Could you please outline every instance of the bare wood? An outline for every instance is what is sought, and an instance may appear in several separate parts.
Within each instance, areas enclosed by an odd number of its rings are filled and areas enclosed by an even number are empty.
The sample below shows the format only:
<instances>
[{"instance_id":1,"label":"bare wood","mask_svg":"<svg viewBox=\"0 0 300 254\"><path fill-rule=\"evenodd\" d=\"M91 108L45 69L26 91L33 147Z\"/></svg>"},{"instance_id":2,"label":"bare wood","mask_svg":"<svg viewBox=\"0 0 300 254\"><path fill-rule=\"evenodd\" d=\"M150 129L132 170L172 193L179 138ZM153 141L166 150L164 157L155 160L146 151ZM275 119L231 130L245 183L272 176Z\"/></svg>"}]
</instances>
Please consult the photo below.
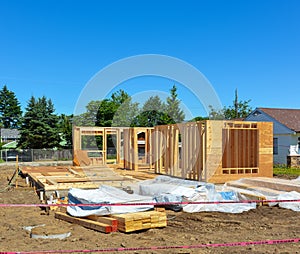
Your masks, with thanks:
<instances>
[{"instance_id":1,"label":"bare wood","mask_svg":"<svg viewBox=\"0 0 300 254\"><path fill-rule=\"evenodd\" d=\"M56 212L55 214L55 218L59 219L72 223L80 225L87 228L95 230L100 232L107 233L114 232L115 228L114 228L110 225L96 221L81 218L73 217L67 214L60 212Z\"/></svg>"}]
</instances>

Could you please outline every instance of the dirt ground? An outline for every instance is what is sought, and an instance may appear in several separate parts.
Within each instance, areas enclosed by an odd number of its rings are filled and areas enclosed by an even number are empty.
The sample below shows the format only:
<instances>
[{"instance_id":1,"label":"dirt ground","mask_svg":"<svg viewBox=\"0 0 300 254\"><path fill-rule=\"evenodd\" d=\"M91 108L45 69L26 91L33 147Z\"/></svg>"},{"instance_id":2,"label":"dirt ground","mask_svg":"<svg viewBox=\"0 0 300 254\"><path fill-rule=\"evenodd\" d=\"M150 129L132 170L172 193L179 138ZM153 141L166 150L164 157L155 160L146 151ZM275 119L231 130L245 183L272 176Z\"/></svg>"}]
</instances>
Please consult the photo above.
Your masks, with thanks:
<instances>
[{"instance_id":1,"label":"dirt ground","mask_svg":"<svg viewBox=\"0 0 300 254\"><path fill-rule=\"evenodd\" d=\"M168 211L168 227L160 229L153 229L135 233L125 233L117 232L109 234L100 233L80 226L71 224L54 218L53 210L48 215L38 207L0 207L0 252L27 252L52 251L64 251L93 250L98 253L100 249L113 248L147 247L154 246L175 246L238 242L300 238L300 213L277 207L260 206L255 210L238 214L231 214L211 212L190 213ZM296 243L284 243L272 245L259 245L224 247L211 247L187 249L145 250L126 251L123 253L300 253L300 242ZM9 204L24 203L22 204L40 203L38 197L34 191L25 187L11 188L7 189L7 177L12 177L13 169L0 167L0 204ZM45 223L45 230L54 229L60 232L71 232L71 236L63 240L51 239L37 239L31 238L29 232L22 227L40 225ZM24 182L20 184L25 186Z\"/></svg>"}]
</instances>

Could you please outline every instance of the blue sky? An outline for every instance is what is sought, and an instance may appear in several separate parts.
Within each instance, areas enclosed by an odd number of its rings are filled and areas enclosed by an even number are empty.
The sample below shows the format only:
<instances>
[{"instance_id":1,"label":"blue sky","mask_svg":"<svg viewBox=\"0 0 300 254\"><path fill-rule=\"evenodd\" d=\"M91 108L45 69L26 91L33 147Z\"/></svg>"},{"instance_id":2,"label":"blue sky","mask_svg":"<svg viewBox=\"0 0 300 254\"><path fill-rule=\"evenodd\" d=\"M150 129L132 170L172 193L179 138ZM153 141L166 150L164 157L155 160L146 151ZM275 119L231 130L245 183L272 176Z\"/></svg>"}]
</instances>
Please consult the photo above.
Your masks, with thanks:
<instances>
[{"instance_id":1,"label":"blue sky","mask_svg":"<svg viewBox=\"0 0 300 254\"><path fill-rule=\"evenodd\" d=\"M88 81L101 69L123 58L144 54L160 54L174 57L189 63L203 73L215 90L223 105L231 105L234 98L234 92L237 87L241 101L251 99L251 107L268 107L299 108L300 64L300 0L280 0L175 1L70 1L62 0L56 1L0 0L0 86L6 85L15 93L24 108L31 96L39 97L44 95L52 100L58 114L62 113L69 114L73 113L77 99ZM171 79L136 79L135 86L131 80L120 86L133 95L137 92L134 87L160 89L167 92L174 83ZM179 97L194 115L206 115L199 102L195 101L192 94L179 87Z\"/></svg>"}]
</instances>

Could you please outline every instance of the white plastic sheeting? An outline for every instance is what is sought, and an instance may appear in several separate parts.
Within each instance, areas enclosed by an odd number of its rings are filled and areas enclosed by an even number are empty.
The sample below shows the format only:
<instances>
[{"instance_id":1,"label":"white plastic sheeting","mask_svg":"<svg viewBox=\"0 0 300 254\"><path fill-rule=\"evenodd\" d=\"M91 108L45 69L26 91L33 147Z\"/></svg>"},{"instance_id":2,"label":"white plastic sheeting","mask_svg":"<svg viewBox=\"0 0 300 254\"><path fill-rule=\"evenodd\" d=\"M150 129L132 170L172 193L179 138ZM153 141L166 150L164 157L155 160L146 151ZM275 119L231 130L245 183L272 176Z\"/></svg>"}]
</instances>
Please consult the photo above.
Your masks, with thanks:
<instances>
[{"instance_id":1,"label":"white plastic sheeting","mask_svg":"<svg viewBox=\"0 0 300 254\"><path fill-rule=\"evenodd\" d=\"M300 193L299 193L295 191L290 191L292 192L286 192L278 195L277 200L300 200ZM278 206L282 208L290 209L294 211L300 211L300 202L278 202ZM272 203L275 205L276 205L276 203Z\"/></svg>"},{"instance_id":2,"label":"white plastic sheeting","mask_svg":"<svg viewBox=\"0 0 300 254\"><path fill-rule=\"evenodd\" d=\"M183 211L191 213L196 212L209 212L240 213L256 208L256 203L217 203L217 201L239 201L246 200L246 197L239 193L239 189L225 185L221 188L213 184L201 182L179 179L166 176L159 176L154 179L142 181L135 186L130 186L135 190L132 195L120 189L104 185L94 190L71 189L68 196L70 204L95 204L104 203L111 204L120 203L124 204L131 203L153 203L158 202L163 203L189 201L195 202L208 201L216 201L216 204L197 204L179 205L171 207L171 209L180 207ZM71 216L83 217L91 215L101 215L136 212L152 209L153 205L123 206L70 206L66 209ZM278 195L274 195L274 192L270 193L266 190L244 189L242 192L251 196L262 196L267 199L278 200L300 200L300 193L296 192L278 192ZM270 203L270 205L278 205L284 208L291 209L295 211L300 211L300 202L279 202L277 203ZM300 181L300 178L292 181Z\"/></svg>"},{"instance_id":3,"label":"white plastic sheeting","mask_svg":"<svg viewBox=\"0 0 300 254\"><path fill-rule=\"evenodd\" d=\"M233 191L227 192L216 192L215 185L207 183L174 178L166 176L160 176L152 180L143 181L139 183L139 194L144 195L153 196L157 202L170 202L174 201L181 202L182 200L189 201L233 201L238 201L243 199L239 194ZM256 203L251 203L247 204L243 203L234 204L230 203L231 204L189 204L183 206L183 211L191 213L195 212L208 211L213 211L231 213L241 213L248 210L256 208Z\"/></svg>"},{"instance_id":4,"label":"white plastic sheeting","mask_svg":"<svg viewBox=\"0 0 300 254\"><path fill-rule=\"evenodd\" d=\"M196 212L208 212L215 211L213 212L235 213L241 213L256 208L256 203L221 203L223 204L218 203L214 204L189 204L183 207L183 211L191 213ZM239 194L233 191L227 192L218 192L215 190L215 186L211 184L212 185L207 185L200 187L195 190L195 195L188 200L193 202L204 201L239 201L243 199Z\"/></svg>"},{"instance_id":5,"label":"white plastic sheeting","mask_svg":"<svg viewBox=\"0 0 300 254\"><path fill-rule=\"evenodd\" d=\"M154 179L142 181L139 183L138 194L143 195L156 197L163 194L171 194L175 196L185 197L187 198L194 195L195 189L199 186L204 185L207 183L200 182L181 179L174 178L167 176L159 176Z\"/></svg>"},{"instance_id":6,"label":"white plastic sheeting","mask_svg":"<svg viewBox=\"0 0 300 254\"><path fill-rule=\"evenodd\" d=\"M120 189L113 187L102 185L98 189L86 190L73 188L69 190L68 196L69 204L101 204L103 203L112 204L123 203L121 204L136 203L149 203L153 202L152 197L138 195L136 194L130 194ZM78 217L83 217L91 215L102 215L124 213L129 213L134 212L145 211L153 208L153 205L127 206L68 206L67 211L70 215Z\"/></svg>"},{"instance_id":7,"label":"white plastic sheeting","mask_svg":"<svg viewBox=\"0 0 300 254\"><path fill-rule=\"evenodd\" d=\"M293 202L291 201L296 200L300 200L300 193L295 191L286 192L286 191L279 190L268 188L261 183L260 182L260 186L254 186L247 188L241 188L224 185L223 188L225 190L230 190L243 193L243 194L248 195L254 197L251 199L255 199L256 196L261 197L267 200L273 200L271 201L282 200L292 200L289 202L269 202L268 205L271 206L277 206L295 211L299 211L300 213L300 202L297 201ZM290 180L285 180L290 182L296 184L300 184L300 177L298 177L298 178ZM242 178L240 179L235 181L235 183L242 184L244 183L244 179Z\"/></svg>"}]
</instances>

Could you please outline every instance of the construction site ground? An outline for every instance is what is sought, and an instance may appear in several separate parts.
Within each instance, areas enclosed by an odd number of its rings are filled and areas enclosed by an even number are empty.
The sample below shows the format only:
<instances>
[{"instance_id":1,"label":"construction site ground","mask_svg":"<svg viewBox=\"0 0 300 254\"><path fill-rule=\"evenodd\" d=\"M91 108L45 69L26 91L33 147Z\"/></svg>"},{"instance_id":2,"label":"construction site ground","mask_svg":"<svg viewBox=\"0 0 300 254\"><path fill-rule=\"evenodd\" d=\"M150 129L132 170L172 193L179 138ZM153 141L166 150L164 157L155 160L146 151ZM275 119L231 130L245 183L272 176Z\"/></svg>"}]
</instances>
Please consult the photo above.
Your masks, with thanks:
<instances>
[{"instance_id":1,"label":"construction site ground","mask_svg":"<svg viewBox=\"0 0 300 254\"><path fill-rule=\"evenodd\" d=\"M2 207L0 209L0 252L20 252L24 251L35 252L42 251L67 250L70 254L70 250L97 250L109 248L120 248L160 246L193 246L201 244L224 243L289 239L300 238L300 213L278 207L260 206L256 209L240 214L234 214L210 212L190 213L167 211L168 223L167 227L159 229L153 229L132 233L125 233L117 232L106 234L88 229L81 226L62 221L54 218L54 211L46 212L38 207ZM300 242L268 245L234 246L230 247L212 247L188 249L145 250L127 251L123 253L300 253ZM7 188L8 180L12 175L15 169L13 165L0 168L0 184L1 188L0 199L0 204L40 204L39 198L32 188L27 187L24 179L20 179L18 188ZM22 228L37 225L46 224L42 229L49 234L72 232L70 236L62 240L54 239L35 239L30 237L30 233Z\"/></svg>"}]
</instances>

